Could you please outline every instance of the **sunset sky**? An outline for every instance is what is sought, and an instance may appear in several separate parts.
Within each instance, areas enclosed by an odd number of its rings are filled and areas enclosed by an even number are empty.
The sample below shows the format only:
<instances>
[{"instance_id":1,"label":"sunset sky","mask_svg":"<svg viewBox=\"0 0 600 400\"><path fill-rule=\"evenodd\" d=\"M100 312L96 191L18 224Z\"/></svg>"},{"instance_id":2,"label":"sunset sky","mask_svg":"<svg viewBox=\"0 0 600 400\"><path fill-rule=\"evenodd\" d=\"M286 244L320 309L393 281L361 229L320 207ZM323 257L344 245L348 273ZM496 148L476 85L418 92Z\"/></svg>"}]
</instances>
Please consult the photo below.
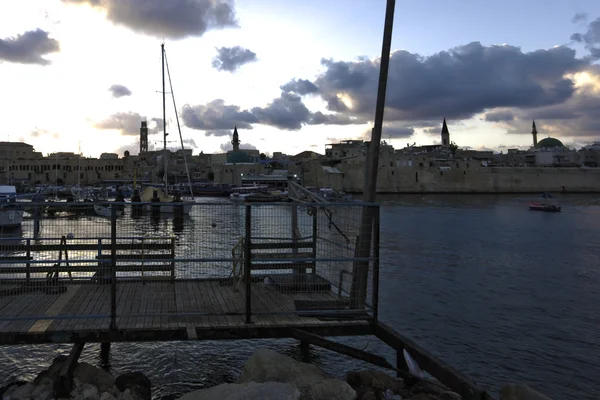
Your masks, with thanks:
<instances>
[{"instance_id":1,"label":"sunset sky","mask_svg":"<svg viewBox=\"0 0 600 400\"><path fill-rule=\"evenodd\" d=\"M57 151L81 151L87 156L127 150L137 155L140 120L147 119L151 128L150 147L162 148L162 117L160 44L164 39L185 146L210 154L228 149L233 128L236 124L244 147L295 154L307 149L324 153L324 144L346 139L367 138L373 123L385 7L384 0L19 0L0 1L0 73L2 77L2 140L27 142L45 154ZM535 118L540 138L550 135L575 148L600 139L600 7L597 0L409 0L397 1L383 136L399 149L408 143L431 144L438 141L443 116L448 120L452 140L462 147L495 149L531 145L531 120ZM180 147L172 100L168 96L167 113L170 148Z\"/></svg>"}]
</instances>

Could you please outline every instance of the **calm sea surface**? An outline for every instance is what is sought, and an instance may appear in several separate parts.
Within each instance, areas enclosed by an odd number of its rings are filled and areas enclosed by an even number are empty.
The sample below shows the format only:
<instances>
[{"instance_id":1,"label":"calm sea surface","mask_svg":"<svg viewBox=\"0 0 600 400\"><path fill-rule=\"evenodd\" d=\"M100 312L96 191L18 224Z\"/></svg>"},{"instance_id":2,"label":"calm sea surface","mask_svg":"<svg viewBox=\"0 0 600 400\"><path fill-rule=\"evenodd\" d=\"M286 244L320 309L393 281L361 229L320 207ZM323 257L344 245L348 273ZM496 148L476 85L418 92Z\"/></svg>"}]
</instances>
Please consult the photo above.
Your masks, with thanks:
<instances>
[{"instance_id":1,"label":"calm sea surface","mask_svg":"<svg viewBox=\"0 0 600 400\"><path fill-rule=\"evenodd\" d=\"M600 196L562 196L557 199L564 208L559 214L528 211L526 204L536 196L429 196L408 195L378 198L381 205L381 318L495 394L503 383L525 382L555 399L598 399L600 390ZM118 344L112 346L110 368L114 374L138 369L152 378L155 398L170 397L195 389L235 380L245 361L256 347L267 346L299 359L301 353L293 340L188 343ZM57 355L69 353L69 346L0 346L0 385L15 379L31 379ZM366 368L367 364L312 347L311 360L333 376L342 377L348 369ZM361 343L351 343L394 360L395 355L375 339L366 337ZM87 345L81 357L86 361L100 366L98 345Z\"/></svg>"}]
</instances>

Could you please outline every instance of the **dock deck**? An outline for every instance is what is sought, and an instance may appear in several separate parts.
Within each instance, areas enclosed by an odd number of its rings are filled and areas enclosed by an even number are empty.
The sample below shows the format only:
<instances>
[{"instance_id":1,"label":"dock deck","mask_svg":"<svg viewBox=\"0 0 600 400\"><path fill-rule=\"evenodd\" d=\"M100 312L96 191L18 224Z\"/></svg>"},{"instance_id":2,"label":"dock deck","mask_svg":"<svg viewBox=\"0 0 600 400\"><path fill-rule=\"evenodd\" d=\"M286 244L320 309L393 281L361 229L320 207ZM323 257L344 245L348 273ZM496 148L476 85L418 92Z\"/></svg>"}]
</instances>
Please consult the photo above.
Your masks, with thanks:
<instances>
[{"instance_id":1,"label":"dock deck","mask_svg":"<svg viewBox=\"0 0 600 400\"><path fill-rule=\"evenodd\" d=\"M305 300L317 306L337 301L338 297L332 292L294 293L281 292L263 283L253 283L251 292L252 310L252 324L246 324L245 305L245 291L243 287L236 289L226 281L214 280L190 280L174 282L132 282L117 285L117 309L116 328L111 333L111 285L72 284L66 286L66 292L59 294L47 294L40 290L0 297L0 342L72 342L77 340L102 341L110 334L112 340L163 340L169 338L184 340L248 337L252 329L251 337L272 337L278 329L300 328L317 332L330 330L338 334L365 334L370 332L371 317L366 313L361 317L351 316L347 318L341 316L335 319L311 316L309 312L297 312L295 300Z\"/></svg>"}]
</instances>

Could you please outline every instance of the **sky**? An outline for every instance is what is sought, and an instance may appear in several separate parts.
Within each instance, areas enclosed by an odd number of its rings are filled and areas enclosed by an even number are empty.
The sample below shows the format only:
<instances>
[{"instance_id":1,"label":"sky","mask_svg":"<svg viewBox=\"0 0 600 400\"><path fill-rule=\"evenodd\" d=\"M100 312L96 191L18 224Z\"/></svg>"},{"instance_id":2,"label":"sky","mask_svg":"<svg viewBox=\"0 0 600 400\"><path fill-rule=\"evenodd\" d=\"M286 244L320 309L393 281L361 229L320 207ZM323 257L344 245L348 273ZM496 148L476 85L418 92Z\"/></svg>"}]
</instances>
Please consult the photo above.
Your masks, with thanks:
<instances>
[{"instance_id":1,"label":"sky","mask_svg":"<svg viewBox=\"0 0 600 400\"><path fill-rule=\"evenodd\" d=\"M0 73L2 77L2 140L27 142L46 155L60 150L96 157L105 152L138 154L140 121L148 120L150 149L163 148L160 44L164 42L173 89L167 81L166 116L169 148L194 148L194 154L228 151L233 127L237 126L242 146L270 154L277 151L292 155L308 149L324 154L326 144L349 139L369 139L374 117L386 0L1 0L0 5ZM531 120L535 119L540 139L547 136L558 137L566 146L577 148L600 139L600 5L597 0L398 0L396 6L383 132L382 137L398 148L414 143L422 145L439 143L442 120L446 117L452 141L463 148L484 149L528 148L531 144ZM175 110L182 128L180 140Z\"/></svg>"}]
</instances>

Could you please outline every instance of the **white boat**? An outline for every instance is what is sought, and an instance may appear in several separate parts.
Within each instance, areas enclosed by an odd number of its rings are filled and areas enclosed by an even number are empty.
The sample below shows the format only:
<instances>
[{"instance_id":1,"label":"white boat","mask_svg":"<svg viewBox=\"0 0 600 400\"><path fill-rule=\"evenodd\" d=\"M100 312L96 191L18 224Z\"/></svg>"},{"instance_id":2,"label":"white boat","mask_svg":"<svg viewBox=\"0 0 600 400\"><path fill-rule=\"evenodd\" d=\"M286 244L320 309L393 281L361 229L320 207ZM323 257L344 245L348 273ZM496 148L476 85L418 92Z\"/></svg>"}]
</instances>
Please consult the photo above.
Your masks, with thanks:
<instances>
[{"instance_id":1,"label":"white boat","mask_svg":"<svg viewBox=\"0 0 600 400\"><path fill-rule=\"evenodd\" d=\"M150 187L146 187L140 195L141 202L153 202L155 192L160 206L160 213L173 214L176 210L178 205L183 205L183 214L188 214L190 213L195 202L187 200L176 201L175 196L166 194L164 191L159 188ZM152 211L153 204L146 204L146 211Z\"/></svg>"},{"instance_id":2,"label":"white boat","mask_svg":"<svg viewBox=\"0 0 600 400\"><path fill-rule=\"evenodd\" d=\"M109 206L95 204L94 206L94 210L97 215L105 217L111 217L112 215L112 206L114 205L107 205ZM123 210L119 208L117 208L116 213L117 217L123 214Z\"/></svg>"},{"instance_id":3,"label":"white boat","mask_svg":"<svg viewBox=\"0 0 600 400\"><path fill-rule=\"evenodd\" d=\"M0 228L3 229L20 227L23 219L23 210L19 208L16 199L16 190L15 186L0 186Z\"/></svg>"},{"instance_id":4,"label":"white boat","mask_svg":"<svg viewBox=\"0 0 600 400\"><path fill-rule=\"evenodd\" d=\"M244 186L240 187L232 188L232 192L230 195L230 199L233 201L245 201L245 198L252 194L261 193L268 193L268 186L256 186Z\"/></svg>"}]
</instances>

